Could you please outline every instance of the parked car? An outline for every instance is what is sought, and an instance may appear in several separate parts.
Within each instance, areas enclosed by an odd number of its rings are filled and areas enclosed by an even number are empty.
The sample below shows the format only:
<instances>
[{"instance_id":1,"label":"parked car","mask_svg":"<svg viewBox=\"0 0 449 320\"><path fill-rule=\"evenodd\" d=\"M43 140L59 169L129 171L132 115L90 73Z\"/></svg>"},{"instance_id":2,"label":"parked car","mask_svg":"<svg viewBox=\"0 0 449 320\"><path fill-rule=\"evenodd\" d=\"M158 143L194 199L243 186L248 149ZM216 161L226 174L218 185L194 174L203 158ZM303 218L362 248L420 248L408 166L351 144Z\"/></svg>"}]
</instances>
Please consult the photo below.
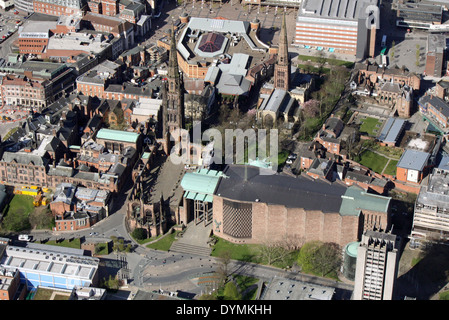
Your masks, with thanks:
<instances>
[{"instance_id":1,"label":"parked car","mask_svg":"<svg viewBox=\"0 0 449 320\"><path fill-rule=\"evenodd\" d=\"M31 237L30 236L25 234L22 234L18 236L18 240L23 241L30 241L31 239Z\"/></svg>"}]
</instances>

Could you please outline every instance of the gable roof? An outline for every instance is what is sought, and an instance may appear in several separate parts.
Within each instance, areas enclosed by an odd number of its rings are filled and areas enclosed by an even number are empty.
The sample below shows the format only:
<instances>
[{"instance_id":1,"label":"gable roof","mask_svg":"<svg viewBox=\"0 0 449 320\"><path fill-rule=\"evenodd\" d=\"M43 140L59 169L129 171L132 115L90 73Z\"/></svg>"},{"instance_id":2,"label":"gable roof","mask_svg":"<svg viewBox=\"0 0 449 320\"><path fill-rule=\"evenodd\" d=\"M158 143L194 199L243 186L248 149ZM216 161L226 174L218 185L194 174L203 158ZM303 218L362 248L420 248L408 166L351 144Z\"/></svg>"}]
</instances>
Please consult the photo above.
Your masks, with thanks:
<instances>
[{"instance_id":1,"label":"gable roof","mask_svg":"<svg viewBox=\"0 0 449 320\"><path fill-rule=\"evenodd\" d=\"M119 130L105 129L103 128L98 131L96 138L99 139L112 140L116 141L129 142L136 143L140 135L140 134L133 132L123 131Z\"/></svg>"}]
</instances>

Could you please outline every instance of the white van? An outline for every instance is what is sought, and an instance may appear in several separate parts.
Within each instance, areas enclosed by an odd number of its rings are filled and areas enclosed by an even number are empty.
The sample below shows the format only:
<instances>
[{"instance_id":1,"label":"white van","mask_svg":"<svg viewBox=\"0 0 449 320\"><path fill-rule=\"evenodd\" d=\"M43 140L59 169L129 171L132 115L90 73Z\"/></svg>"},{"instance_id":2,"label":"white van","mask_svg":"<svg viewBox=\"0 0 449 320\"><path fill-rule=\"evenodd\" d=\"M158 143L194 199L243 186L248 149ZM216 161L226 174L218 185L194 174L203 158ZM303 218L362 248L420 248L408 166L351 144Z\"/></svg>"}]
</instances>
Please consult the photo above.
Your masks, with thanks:
<instances>
[{"instance_id":1,"label":"white van","mask_svg":"<svg viewBox=\"0 0 449 320\"><path fill-rule=\"evenodd\" d=\"M18 236L18 240L23 241L29 241L31 240L30 236L25 234L22 234Z\"/></svg>"}]
</instances>

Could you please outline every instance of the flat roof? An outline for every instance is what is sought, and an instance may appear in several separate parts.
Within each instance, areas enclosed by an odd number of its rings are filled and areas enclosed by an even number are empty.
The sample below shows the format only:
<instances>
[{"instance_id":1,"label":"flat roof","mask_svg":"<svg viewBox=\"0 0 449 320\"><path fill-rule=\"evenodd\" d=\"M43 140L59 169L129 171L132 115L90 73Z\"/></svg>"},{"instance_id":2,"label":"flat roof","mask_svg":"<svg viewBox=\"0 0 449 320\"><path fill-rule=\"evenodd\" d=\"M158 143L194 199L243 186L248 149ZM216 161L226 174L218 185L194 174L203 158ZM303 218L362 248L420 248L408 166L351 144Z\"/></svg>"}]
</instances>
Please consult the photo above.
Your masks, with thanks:
<instances>
[{"instance_id":1,"label":"flat roof","mask_svg":"<svg viewBox=\"0 0 449 320\"><path fill-rule=\"evenodd\" d=\"M98 131L96 138L98 139L113 140L118 141L129 142L136 143L139 136L139 134L138 133L125 131L109 129L105 129L103 128Z\"/></svg>"},{"instance_id":2,"label":"flat roof","mask_svg":"<svg viewBox=\"0 0 449 320\"><path fill-rule=\"evenodd\" d=\"M298 12L298 22L300 22L301 18L308 17L331 19L337 21L358 21L356 20L366 17L365 8L369 5L377 6L377 0L303 0L302 4Z\"/></svg>"},{"instance_id":3,"label":"flat roof","mask_svg":"<svg viewBox=\"0 0 449 320\"><path fill-rule=\"evenodd\" d=\"M335 288L319 285L312 283L308 283L301 281L284 278L274 277L268 286L261 299L263 300L331 300L335 292Z\"/></svg>"},{"instance_id":4,"label":"flat roof","mask_svg":"<svg viewBox=\"0 0 449 320\"><path fill-rule=\"evenodd\" d=\"M435 169L428 179L428 184L422 186L418 195L416 202L425 205L435 206L436 207L449 210L449 178L446 172Z\"/></svg>"}]
</instances>

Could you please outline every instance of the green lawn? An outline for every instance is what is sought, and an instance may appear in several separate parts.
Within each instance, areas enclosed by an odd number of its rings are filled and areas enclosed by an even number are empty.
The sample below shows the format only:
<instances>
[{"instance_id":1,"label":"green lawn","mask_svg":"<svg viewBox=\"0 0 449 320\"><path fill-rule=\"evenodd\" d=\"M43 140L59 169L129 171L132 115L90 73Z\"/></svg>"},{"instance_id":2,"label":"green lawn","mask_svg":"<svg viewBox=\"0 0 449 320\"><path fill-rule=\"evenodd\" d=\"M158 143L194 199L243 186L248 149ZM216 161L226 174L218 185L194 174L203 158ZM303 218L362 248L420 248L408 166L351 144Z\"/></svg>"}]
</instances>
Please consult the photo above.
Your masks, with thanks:
<instances>
[{"instance_id":1,"label":"green lawn","mask_svg":"<svg viewBox=\"0 0 449 320\"><path fill-rule=\"evenodd\" d=\"M388 159L373 152L369 151L364 151L361 156L361 160L359 162L360 164L369 168L377 173L381 173L385 166L388 161Z\"/></svg>"},{"instance_id":2,"label":"green lawn","mask_svg":"<svg viewBox=\"0 0 449 320\"><path fill-rule=\"evenodd\" d=\"M175 240L176 234L179 232L174 232L161 238L155 242L152 243L147 245L146 247L149 248L159 250L168 251Z\"/></svg>"},{"instance_id":3,"label":"green lawn","mask_svg":"<svg viewBox=\"0 0 449 320\"><path fill-rule=\"evenodd\" d=\"M369 135L370 136L377 136L382 125L382 121L379 120L375 118L371 118L369 117L367 118L362 120L360 127L360 132L361 134L365 133Z\"/></svg>"},{"instance_id":4,"label":"green lawn","mask_svg":"<svg viewBox=\"0 0 449 320\"><path fill-rule=\"evenodd\" d=\"M329 58L325 58L325 62L326 61L331 65L341 66L345 66L349 68L352 68L354 65L354 63L349 61L342 60ZM307 61L309 60L313 62L319 62L321 58L317 56L299 55L297 56L298 60Z\"/></svg>"},{"instance_id":5,"label":"green lawn","mask_svg":"<svg viewBox=\"0 0 449 320\"><path fill-rule=\"evenodd\" d=\"M211 255L215 257L219 257L222 253L227 251L231 253L231 259L249 262L258 262L259 249L259 245L234 244L223 239L217 238L217 241L214 247Z\"/></svg>"},{"instance_id":6,"label":"green lawn","mask_svg":"<svg viewBox=\"0 0 449 320\"><path fill-rule=\"evenodd\" d=\"M79 238L76 238L71 241L67 239L62 240L64 241L59 242L52 240L47 241L45 244L71 248L80 249L81 247L81 243Z\"/></svg>"},{"instance_id":7,"label":"green lawn","mask_svg":"<svg viewBox=\"0 0 449 320\"><path fill-rule=\"evenodd\" d=\"M390 161L388 165L385 169L383 173L389 175L395 176L396 174L396 169L398 161L399 160L390 160Z\"/></svg>"},{"instance_id":8,"label":"green lawn","mask_svg":"<svg viewBox=\"0 0 449 320\"><path fill-rule=\"evenodd\" d=\"M4 218L2 222L2 226L5 230L18 232L23 230L30 229L29 216L34 210L33 197L26 195L21 195L15 194L11 200L4 210Z\"/></svg>"}]
</instances>

